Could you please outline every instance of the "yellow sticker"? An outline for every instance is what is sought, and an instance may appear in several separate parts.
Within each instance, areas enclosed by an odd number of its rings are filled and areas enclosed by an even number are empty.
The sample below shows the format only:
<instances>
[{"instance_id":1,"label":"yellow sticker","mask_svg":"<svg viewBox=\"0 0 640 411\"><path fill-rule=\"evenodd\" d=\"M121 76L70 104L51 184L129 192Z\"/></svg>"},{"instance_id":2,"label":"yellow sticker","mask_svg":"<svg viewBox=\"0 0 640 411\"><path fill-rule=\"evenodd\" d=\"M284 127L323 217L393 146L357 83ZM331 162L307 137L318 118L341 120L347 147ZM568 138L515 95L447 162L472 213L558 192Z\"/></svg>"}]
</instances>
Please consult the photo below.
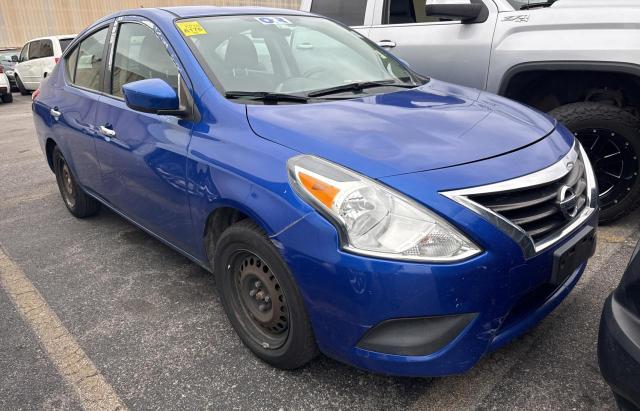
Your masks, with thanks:
<instances>
[{"instance_id":1,"label":"yellow sticker","mask_svg":"<svg viewBox=\"0 0 640 411\"><path fill-rule=\"evenodd\" d=\"M191 36L196 35L207 34L206 30L202 27L200 23L196 21L192 21L188 22L177 22L176 24L177 26L185 36Z\"/></svg>"}]
</instances>

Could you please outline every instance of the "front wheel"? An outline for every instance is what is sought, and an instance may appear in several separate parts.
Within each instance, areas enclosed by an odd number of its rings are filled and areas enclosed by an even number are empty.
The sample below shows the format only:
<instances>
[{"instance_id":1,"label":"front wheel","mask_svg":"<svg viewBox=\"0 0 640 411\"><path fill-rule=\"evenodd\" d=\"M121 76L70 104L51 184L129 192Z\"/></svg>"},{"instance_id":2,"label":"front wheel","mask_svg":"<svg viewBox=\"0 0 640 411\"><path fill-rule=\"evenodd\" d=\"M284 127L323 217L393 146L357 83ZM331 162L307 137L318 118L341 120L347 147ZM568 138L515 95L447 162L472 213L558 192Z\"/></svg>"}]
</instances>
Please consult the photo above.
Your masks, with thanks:
<instances>
[{"instance_id":1,"label":"front wheel","mask_svg":"<svg viewBox=\"0 0 640 411\"><path fill-rule=\"evenodd\" d=\"M9 103L13 102L13 97L11 93L9 92L1 97L3 103Z\"/></svg>"},{"instance_id":2,"label":"front wheel","mask_svg":"<svg viewBox=\"0 0 640 411\"><path fill-rule=\"evenodd\" d=\"M565 105L552 110L549 114L567 126L582 144L593 166L598 183L601 209L600 221L604 223L611 222L629 213L640 204L640 179L638 175L640 168L640 138L638 118L626 111L615 106L598 103L585 102Z\"/></svg>"},{"instance_id":3,"label":"front wheel","mask_svg":"<svg viewBox=\"0 0 640 411\"><path fill-rule=\"evenodd\" d=\"M214 271L225 311L231 323L245 345L257 356L267 363L282 369L293 369L301 367L314 358L318 353L313 332L298 288L287 266L270 240L259 227L249 220L242 220L224 231L217 244L214 259Z\"/></svg>"}]
</instances>

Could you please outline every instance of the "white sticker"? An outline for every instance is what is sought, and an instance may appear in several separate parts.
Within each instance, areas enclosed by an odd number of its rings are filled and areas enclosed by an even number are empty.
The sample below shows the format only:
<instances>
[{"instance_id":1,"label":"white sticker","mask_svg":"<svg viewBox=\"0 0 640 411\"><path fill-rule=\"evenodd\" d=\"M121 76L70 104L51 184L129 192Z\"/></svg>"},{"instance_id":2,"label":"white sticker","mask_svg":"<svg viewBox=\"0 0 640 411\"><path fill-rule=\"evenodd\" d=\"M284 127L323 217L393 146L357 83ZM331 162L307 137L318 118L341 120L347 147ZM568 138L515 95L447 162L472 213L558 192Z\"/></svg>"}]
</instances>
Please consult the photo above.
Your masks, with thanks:
<instances>
[{"instance_id":1,"label":"white sticker","mask_svg":"<svg viewBox=\"0 0 640 411\"><path fill-rule=\"evenodd\" d=\"M277 17L279 16L273 17L264 16L260 17L255 17L256 20L265 25L274 25L272 24L281 25L287 25L292 24L289 20L283 17Z\"/></svg>"}]
</instances>

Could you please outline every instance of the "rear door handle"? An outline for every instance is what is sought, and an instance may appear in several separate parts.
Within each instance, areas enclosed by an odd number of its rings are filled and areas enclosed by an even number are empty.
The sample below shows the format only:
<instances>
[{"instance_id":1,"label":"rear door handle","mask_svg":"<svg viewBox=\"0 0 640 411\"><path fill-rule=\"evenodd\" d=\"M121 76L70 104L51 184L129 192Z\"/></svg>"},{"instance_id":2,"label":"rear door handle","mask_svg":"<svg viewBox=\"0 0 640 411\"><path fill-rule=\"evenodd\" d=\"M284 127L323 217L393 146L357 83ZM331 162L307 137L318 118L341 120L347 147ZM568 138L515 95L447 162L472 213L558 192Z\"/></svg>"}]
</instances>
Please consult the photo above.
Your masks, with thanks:
<instances>
[{"instance_id":1,"label":"rear door handle","mask_svg":"<svg viewBox=\"0 0 640 411\"><path fill-rule=\"evenodd\" d=\"M392 48L396 47L396 43L394 41L388 40L382 40L378 42L377 45L384 48Z\"/></svg>"},{"instance_id":2,"label":"rear door handle","mask_svg":"<svg viewBox=\"0 0 640 411\"><path fill-rule=\"evenodd\" d=\"M105 138L105 140L110 141L108 140L112 139L116 138L116 131L112 129L110 125L108 124L104 126L100 126L99 131Z\"/></svg>"},{"instance_id":3,"label":"rear door handle","mask_svg":"<svg viewBox=\"0 0 640 411\"><path fill-rule=\"evenodd\" d=\"M62 114L59 110L58 112L58 107L55 107L50 109L50 115L56 120L58 120L62 115Z\"/></svg>"}]
</instances>

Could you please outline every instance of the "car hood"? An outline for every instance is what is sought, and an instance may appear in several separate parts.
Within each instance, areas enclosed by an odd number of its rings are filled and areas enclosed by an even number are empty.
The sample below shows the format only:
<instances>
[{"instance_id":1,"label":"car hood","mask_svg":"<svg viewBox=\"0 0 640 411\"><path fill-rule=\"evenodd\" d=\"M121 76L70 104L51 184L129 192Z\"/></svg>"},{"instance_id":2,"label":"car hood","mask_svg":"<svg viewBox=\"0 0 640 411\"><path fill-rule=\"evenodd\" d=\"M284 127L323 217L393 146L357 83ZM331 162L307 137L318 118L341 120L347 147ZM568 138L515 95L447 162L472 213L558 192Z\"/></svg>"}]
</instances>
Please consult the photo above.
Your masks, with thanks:
<instances>
[{"instance_id":1,"label":"car hood","mask_svg":"<svg viewBox=\"0 0 640 411\"><path fill-rule=\"evenodd\" d=\"M443 168L486 159L517 150L543 138L555 129L555 121L543 114L506 99L487 93L438 81L432 80L424 86L414 89L354 99L313 104L279 105L247 105L247 114L250 125L257 135L302 153L315 155L337 163L374 178Z\"/></svg>"}]
</instances>

